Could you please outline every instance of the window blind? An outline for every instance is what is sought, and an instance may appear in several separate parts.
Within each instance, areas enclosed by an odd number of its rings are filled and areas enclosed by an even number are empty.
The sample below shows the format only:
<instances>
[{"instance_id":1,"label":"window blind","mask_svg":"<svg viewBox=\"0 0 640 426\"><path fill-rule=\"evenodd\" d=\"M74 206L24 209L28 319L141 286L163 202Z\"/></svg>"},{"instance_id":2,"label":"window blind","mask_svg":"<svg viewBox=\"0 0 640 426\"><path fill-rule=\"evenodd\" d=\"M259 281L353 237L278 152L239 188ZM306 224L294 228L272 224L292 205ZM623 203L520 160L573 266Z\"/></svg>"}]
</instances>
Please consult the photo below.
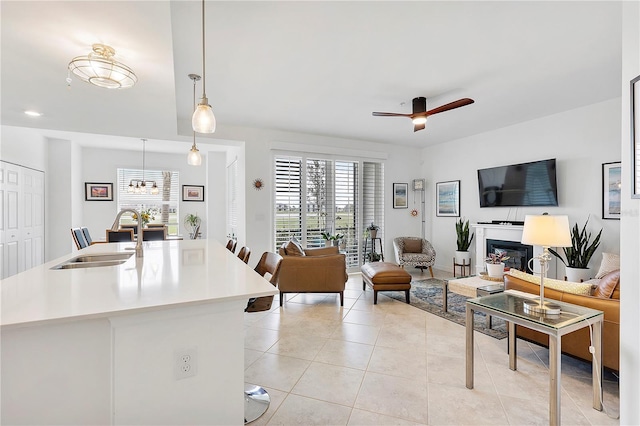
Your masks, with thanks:
<instances>
[{"instance_id":1,"label":"window blind","mask_svg":"<svg viewBox=\"0 0 640 426\"><path fill-rule=\"evenodd\" d=\"M275 209L274 220L275 224L274 228L275 232L275 250L277 251L281 245L292 237L302 240L302 216L301 212L302 200L302 159L294 157L279 157L275 159L275 198L274 203Z\"/></svg>"}]
</instances>

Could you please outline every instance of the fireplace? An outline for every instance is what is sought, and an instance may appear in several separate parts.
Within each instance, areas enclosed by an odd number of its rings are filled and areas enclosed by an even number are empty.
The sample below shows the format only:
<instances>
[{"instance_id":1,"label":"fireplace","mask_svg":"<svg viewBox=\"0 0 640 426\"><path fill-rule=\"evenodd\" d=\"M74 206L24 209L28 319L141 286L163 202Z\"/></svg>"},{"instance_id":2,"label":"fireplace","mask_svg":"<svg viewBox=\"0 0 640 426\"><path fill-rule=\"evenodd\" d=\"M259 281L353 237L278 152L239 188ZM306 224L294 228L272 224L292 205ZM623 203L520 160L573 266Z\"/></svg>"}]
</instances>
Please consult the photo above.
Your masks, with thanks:
<instances>
[{"instance_id":1,"label":"fireplace","mask_svg":"<svg viewBox=\"0 0 640 426\"><path fill-rule=\"evenodd\" d=\"M510 258L504 261L506 267L513 268L526 272L533 273L529 267L529 261L533 256L533 246L521 244L520 242L500 240L488 239L486 241L486 253L504 253Z\"/></svg>"},{"instance_id":2,"label":"fireplace","mask_svg":"<svg viewBox=\"0 0 640 426\"><path fill-rule=\"evenodd\" d=\"M499 240L505 242L513 242L519 245L522 238L523 226L515 224L478 223L471 225L475 231L475 271L477 275L485 270L485 260L487 256L487 240ZM547 278L556 278L556 270L557 264L556 259L554 256L549 263L549 268L547 274ZM527 258L538 256L542 254L542 246L533 246L532 251L532 257L529 252ZM534 273L540 274L540 266L539 262L533 262ZM524 265L526 265L526 259Z\"/></svg>"}]
</instances>

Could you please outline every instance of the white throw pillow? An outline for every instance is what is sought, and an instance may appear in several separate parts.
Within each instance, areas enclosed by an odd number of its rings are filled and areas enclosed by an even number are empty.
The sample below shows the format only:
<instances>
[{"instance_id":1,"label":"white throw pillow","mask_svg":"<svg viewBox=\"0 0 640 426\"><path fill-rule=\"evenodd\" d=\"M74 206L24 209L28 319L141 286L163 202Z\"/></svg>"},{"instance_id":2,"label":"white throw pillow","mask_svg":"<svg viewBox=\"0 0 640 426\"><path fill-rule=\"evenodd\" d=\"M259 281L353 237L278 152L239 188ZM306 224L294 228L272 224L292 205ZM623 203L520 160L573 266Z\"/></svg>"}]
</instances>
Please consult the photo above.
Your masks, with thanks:
<instances>
[{"instance_id":1,"label":"white throw pillow","mask_svg":"<svg viewBox=\"0 0 640 426\"><path fill-rule=\"evenodd\" d=\"M579 295L591 295L591 291L592 287L591 283L579 283L547 278L544 280L545 288L550 288L556 290ZM536 275L531 275L513 268L508 271L508 274L513 276L538 285L540 284L540 277Z\"/></svg>"},{"instance_id":2,"label":"white throw pillow","mask_svg":"<svg viewBox=\"0 0 640 426\"><path fill-rule=\"evenodd\" d=\"M618 254L608 253L603 253L601 262L600 267L595 277L596 278L602 278L610 272L620 269L620 257Z\"/></svg>"}]
</instances>

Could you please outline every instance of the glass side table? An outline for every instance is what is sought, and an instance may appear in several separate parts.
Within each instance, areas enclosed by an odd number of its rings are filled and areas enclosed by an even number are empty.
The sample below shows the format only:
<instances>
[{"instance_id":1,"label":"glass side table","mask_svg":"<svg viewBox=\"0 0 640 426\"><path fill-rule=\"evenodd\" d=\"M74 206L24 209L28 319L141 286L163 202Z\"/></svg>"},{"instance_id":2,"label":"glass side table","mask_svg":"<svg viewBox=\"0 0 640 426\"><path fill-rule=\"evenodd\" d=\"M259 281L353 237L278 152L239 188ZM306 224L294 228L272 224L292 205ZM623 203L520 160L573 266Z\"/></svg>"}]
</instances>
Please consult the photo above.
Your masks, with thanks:
<instances>
[{"instance_id":1,"label":"glass side table","mask_svg":"<svg viewBox=\"0 0 640 426\"><path fill-rule=\"evenodd\" d=\"M592 368L592 382L593 394L592 405L594 409L601 411L602 407L601 401L602 391L599 380L602 375L601 351L602 329L604 315L602 311L557 301L552 301L561 307L561 314L550 316L532 315L525 313L523 302L531 299L515 295L508 292L504 292L482 297L466 300L466 387L472 390L474 386L474 311L478 311L504 319L508 324L509 369L516 371L517 367L516 339L515 326L519 325L549 335L549 361L550 379L549 402L549 423L554 426L560 424L561 414L560 398L561 394L561 336L585 327L592 327L592 339L590 351L593 357Z\"/></svg>"},{"instance_id":2,"label":"glass side table","mask_svg":"<svg viewBox=\"0 0 640 426\"><path fill-rule=\"evenodd\" d=\"M490 295L503 292L504 290L504 284L494 284L481 287L476 288L476 296L481 297ZM486 314L486 327L491 330L492 327L492 315Z\"/></svg>"}]
</instances>

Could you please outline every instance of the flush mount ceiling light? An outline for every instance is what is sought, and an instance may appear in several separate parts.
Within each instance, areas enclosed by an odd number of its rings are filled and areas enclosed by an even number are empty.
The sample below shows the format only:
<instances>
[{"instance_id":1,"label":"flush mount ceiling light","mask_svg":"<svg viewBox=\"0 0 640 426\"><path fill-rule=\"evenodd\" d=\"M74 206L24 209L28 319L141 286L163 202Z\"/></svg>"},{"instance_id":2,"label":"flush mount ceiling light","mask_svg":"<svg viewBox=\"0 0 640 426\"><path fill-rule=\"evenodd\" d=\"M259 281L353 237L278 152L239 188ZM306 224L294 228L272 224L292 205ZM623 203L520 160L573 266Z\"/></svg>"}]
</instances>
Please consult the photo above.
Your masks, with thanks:
<instances>
[{"instance_id":1,"label":"flush mount ceiling light","mask_svg":"<svg viewBox=\"0 0 640 426\"><path fill-rule=\"evenodd\" d=\"M39 117L43 114L36 111L30 110L26 110L28 111L24 111L25 114L29 116L35 117Z\"/></svg>"},{"instance_id":2,"label":"flush mount ceiling light","mask_svg":"<svg viewBox=\"0 0 640 426\"><path fill-rule=\"evenodd\" d=\"M205 0L202 0L202 68L203 92L201 100L193 114L192 119L192 126L194 131L200 133L214 133L216 128L216 120L213 112L206 95L206 81L205 64L206 60L205 53Z\"/></svg>"},{"instance_id":3,"label":"flush mount ceiling light","mask_svg":"<svg viewBox=\"0 0 640 426\"><path fill-rule=\"evenodd\" d=\"M196 133L194 129L193 134L193 144L189 153L187 159L188 164L191 165L200 166L202 161L201 155L196 145ZM193 104L195 108L195 102L196 82L202 78L198 75L194 74L189 74L188 77L193 80Z\"/></svg>"},{"instance_id":4,"label":"flush mount ceiling light","mask_svg":"<svg viewBox=\"0 0 640 426\"><path fill-rule=\"evenodd\" d=\"M114 60L115 51L112 47L101 44L93 44L92 48L93 52L85 56L80 56L72 59L68 66L69 71L70 71L81 79L94 85L105 88L127 88L133 86L137 81L137 77L131 68L124 64Z\"/></svg>"}]
</instances>

